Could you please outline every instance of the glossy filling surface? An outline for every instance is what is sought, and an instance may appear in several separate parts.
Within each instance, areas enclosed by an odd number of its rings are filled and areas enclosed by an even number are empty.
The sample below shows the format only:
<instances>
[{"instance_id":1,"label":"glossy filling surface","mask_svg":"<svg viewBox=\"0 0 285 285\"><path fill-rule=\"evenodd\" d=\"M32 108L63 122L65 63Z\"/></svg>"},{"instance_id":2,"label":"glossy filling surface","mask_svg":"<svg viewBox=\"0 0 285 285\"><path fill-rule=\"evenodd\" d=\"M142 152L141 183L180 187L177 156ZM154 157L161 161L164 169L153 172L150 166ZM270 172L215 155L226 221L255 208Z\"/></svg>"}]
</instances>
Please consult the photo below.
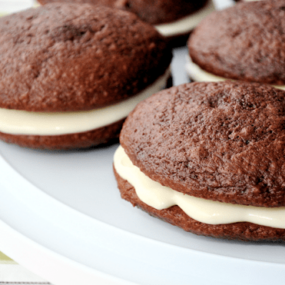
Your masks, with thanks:
<instances>
[{"instance_id":1,"label":"glossy filling surface","mask_svg":"<svg viewBox=\"0 0 285 285\"><path fill-rule=\"evenodd\" d=\"M285 207L271 208L248 206L224 203L198 198L178 192L155 181L146 176L138 167L134 166L122 147L120 146L117 150L114 156L114 166L117 172L121 177L129 182L134 188L140 200L146 204L158 210L166 209L172 206L177 205L190 217L200 222L208 224L224 224L240 222L249 222L265 226L285 229Z\"/></svg>"},{"instance_id":2,"label":"glossy filling surface","mask_svg":"<svg viewBox=\"0 0 285 285\"><path fill-rule=\"evenodd\" d=\"M124 118L132 111L139 102L166 87L167 81L170 75L170 68L151 85L138 94L130 98L116 104L102 108L88 111L70 112L57 112L53 113L37 112L29 112L25 111L0 108L0 132L9 134L34 135L59 135L84 132L107 126Z\"/></svg>"}]
</instances>

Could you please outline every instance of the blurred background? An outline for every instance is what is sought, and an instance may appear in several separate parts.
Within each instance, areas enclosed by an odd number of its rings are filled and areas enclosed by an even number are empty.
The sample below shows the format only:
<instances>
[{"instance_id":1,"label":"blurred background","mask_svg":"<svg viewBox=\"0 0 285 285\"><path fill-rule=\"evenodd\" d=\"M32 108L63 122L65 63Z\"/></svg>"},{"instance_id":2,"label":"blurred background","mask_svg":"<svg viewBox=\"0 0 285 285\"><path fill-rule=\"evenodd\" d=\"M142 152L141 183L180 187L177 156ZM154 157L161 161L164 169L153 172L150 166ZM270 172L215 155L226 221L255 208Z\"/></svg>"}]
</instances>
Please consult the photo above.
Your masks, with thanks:
<instances>
[{"instance_id":1,"label":"blurred background","mask_svg":"<svg viewBox=\"0 0 285 285\"><path fill-rule=\"evenodd\" d=\"M16 12L21 10L26 9L34 5L36 1L32 0L7 0L3 1L4 0L0 1L0 13L7 13Z\"/></svg>"}]
</instances>

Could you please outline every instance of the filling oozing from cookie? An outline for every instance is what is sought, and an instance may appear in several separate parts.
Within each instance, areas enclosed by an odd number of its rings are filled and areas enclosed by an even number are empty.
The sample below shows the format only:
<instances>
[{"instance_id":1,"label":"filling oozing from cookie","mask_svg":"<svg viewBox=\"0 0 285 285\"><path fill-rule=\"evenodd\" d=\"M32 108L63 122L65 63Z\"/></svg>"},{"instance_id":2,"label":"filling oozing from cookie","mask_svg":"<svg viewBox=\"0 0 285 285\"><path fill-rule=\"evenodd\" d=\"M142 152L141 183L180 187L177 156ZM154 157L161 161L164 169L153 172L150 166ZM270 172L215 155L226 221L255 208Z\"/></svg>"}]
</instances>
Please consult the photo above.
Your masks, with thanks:
<instances>
[{"instance_id":1,"label":"filling oozing from cookie","mask_svg":"<svg viewBox=\"0 0 285 285\"><path fill-rule=\"evenodd\" d=\"M146 176L138 167L134 166L122 147L120 146L117 150L114 156L114 166L117 172L121 177L129 182L134 188L140 200L146 204L158 210L165 209L175 205L179 206L188 216L200 222L208 224L224 224L240 222L249 222L265 226L285 229L285 207L271 208L248 206L225 203L198 198L176 191L168 187L162 185Z\"/></svg>"},{"instance_id":2,"label":"filling oozing from cookie","mask_svg":"<svg viewBox=\"0 0 285 285\"><path fill-rule=\"evenodd\" d=\"M186 71L189 77L193 80L197 82L217 82L221 81L230 80L227 78L221 77L210 73L202 69L201 68L200 66L194 63L189 55L187 55L186 62L187 60L186 67ZM285 90L285 85L271 85L274 87L283 90Z\"/></svg>"},{"instance_id":3,"label":"filling oozing from cookie","mask_svg":"<svg viewBox=\"0 0 285 285\"><path fill-rule=\"evenodd\" d=\"M163 35L167 37L169 37L177 35L189 33L191 31L208 15L215 10L212 0L210 0L205 7L195 13L185 17L181 19L171 23L156 25L155 28Z\"/></svg>"},{"instance_id":4,"label":"filling oozing from cookie","mask_svg":"<svg viewBox=\"0 0 285 285\"><path fill-rule=\"evenodd\" d=\"M84 132L107 126L124 118L132 111L139 102L166 87L167 81L170 75L170 68L168 68L164 75L160 77L152 84L138 94L130 98L116 104L102 108L88 111L68 112L57 112L53 113L37 112L29 112L25 111L0 108L0 132L11 134L32 135L59 135Z\"/></svg>"}]
</instances>

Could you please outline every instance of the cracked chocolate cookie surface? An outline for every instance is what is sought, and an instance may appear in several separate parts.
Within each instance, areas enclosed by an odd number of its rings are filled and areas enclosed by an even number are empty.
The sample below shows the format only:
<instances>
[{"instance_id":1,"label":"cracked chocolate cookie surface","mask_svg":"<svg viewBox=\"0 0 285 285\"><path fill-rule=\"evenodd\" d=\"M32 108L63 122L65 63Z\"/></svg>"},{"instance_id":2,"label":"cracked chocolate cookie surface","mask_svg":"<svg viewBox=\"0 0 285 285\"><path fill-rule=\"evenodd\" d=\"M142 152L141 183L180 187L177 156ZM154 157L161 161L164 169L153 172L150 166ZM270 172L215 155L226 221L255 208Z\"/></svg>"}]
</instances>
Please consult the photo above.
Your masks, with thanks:
<instances>
[{"instance_id":1,"label":"cracked chocolate cookie surface","mask_svg":"<svg viewBox=\"0 0 285 285\"><path fill-rule=\"evenodd\" d=\"M155 81L160 75L164 74L170 63L172 55L165 39L150 25L143 22L136 16L130 13L102 6L97 6L86 4L68 4L56 3L0 18L0 108L47 112L88 110L116 103L137 94Z\"/></svg>"}]
</instances>

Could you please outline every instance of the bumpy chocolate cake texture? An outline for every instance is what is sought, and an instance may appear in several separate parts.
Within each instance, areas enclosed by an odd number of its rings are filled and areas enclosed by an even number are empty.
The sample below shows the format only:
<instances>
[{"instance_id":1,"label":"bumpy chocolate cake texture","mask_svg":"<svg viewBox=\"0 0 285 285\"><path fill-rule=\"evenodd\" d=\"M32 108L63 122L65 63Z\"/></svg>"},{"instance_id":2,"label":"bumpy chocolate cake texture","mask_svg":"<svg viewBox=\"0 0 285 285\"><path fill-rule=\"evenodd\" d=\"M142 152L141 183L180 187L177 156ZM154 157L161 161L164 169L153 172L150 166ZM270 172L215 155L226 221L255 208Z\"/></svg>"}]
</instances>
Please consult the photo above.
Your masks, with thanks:
<instances>
[{"instance_id":1,"label":"bumpy chocolate cake texture","mask_svg":"<svg viewBox=\"0 0 285 285\"><path fill-rule=\"evenodd\" d=\"M212 225L199 222L186 215L178 206L173 206L169 208L161 210L157 210L154 208L149 206L140 200L135 191L134 187L120 176L114 168L114 171L120 192L122 198L132 203L132 205L138 207L151 215L171 224L179 227L186 231L194 233L198 235L211 236L211 237L229 239L236 239L246 241L263 241L285 242L285 230L263 226L246 222L242 222L227 224Z\"/></svg>"},{"instance_id":2,"label":"bumpy chocolate cake texture","mask_svg":"<svg viewBox=\"0 0 285 285\"><path fill-rule=\"evenodd\" d=\"M197 197L228 203L266 207L279 207L285 205L285 178L284 174L285 164L285 92L266 85L255 83L227 82L217 83L191 83L171 88L160 92L141 102L129 116L124 124L120 137L121 144L132 162L137 166L150 178L177 191Z\"/></svg>"},{"instance_id":3,"label":"bumpy chocolate cake texture","mask_svg":"<svg viewBox=\"0 0 285 285\"><path fill-rule=\"evenodd\" d=\"M32 9L0 19L0 107L4 108L31 111L51 112L88 110L112 104L137 94L148 86L164 73L170 63L172 55L165 39L152 26L141 21L134 15L130 13L105 7L86 4L65 4L59 3L44 6L36 9Z\"/></svg>"},{"instance_id":4,"label":"bumpy chocolate cake texture","mask_svg":"<svg viewBox=\"0 0 285 285\"><path fill-rule=\"evenodd\" d=\"M151 24L155 24L168 23L184 17L193 13L202 8L207 2L207 0L167 0L169 1L161 0L155 0L157 1L149 0L71 0L38 0L42 4L46 4L54 2L77 3L83 3L98 4L120 9L128 11L136 14L142 20Z\"/></svg>"},{"instance_id":5,"label":"bumpy chocolate cake texture","mask_svg":"<svg viewBox=\"0 0 285 285\"><path fill-rule=\"evenodd\" d=\"M190 55L194 63L198 64L204 70L219 76L228 78L255 82L285 85L285 4L284 0L270 0L268 1L260 1L241 3L233 7L213 13L209 16L195 29L190 38L188 44Z\"/></svg>"}]
</instances>

